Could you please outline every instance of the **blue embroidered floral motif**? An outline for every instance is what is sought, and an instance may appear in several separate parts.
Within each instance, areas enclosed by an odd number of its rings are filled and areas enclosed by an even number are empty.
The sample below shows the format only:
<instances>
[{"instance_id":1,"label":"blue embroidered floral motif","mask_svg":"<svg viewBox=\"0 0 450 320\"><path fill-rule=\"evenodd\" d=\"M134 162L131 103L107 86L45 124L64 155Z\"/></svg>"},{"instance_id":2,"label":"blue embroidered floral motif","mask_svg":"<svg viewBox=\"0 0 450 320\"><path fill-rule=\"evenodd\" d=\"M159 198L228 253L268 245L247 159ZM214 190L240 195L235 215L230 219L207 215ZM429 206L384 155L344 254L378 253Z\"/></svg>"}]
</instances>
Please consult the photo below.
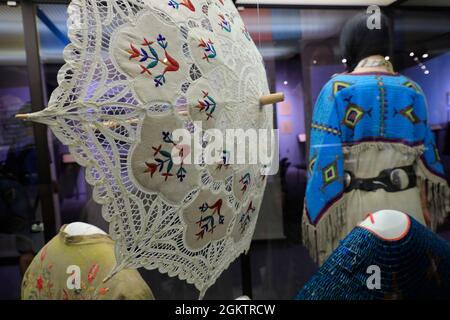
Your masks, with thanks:
<instances>
[{"instance_id":1,"label":"blue embroidered floral motif","mask_svg":"<svg viewBox=\"0 0 450 320\"><path fill-rule=\"evenodd\" d=\"M147 65L139 64L141 70L141 74L147 74L153 77L152 71L155 68L160 65L164 66L162 73L155 76L153 78L155 86L158 87L163 86L166 82L166 78L165 76L167 72L175 72L179 70L179 63L167 52L168 44L165 37L161 34L159 34L156 39L158 45L163 51L164 58L163 59L154 47L153 48L154 41L150 41L145 38L144 39L140 49L131 43L128 52L130 54L129 59L133 59L138 58L139 63L147 62L148 61Z\"/></svg>"},{"instance_id":2,"label":"blue embroidered floral motif","mask_svg":"<svg viewBox=\"0 0 450 320\"><path fill-rule=\"evenodd\" d=\"M209 62L210 62L210 59L212 59L216 58L217 54L214 44L211 40L206 41L202 39L200 41L199 47L203 48L204 54L203 59Z\"/></svg>"},{"instance_id":3,"label":"blue embroidered floral motif","mask_svg":"<svg viewBox=\"0 0 450 320\"><path fill-rule=\"evenodd\" d=\"M219 14L220 21L219 24L223 30L230 33L232 29L231 24L226 18L223 14Z\"/></svg>"},{"instance_id":4,"label":"blue embroidered floral motif","mask_svg":"<svg viewBox=\"0 0 450 320\"><path fill-rule=\"evenodd\" d=\"M153 154L154 158L154 162L145 162L146 168L145 173L150 173L152 179L157 170L160 172L162 177L164 177L164 182L174 175L172 172L174 165L173 158L171 152L163 149L161 144L158 147L152 146ZM171 132L162 131L162 139L165 143L170 144L174 147L178 148L178 156L184 159L185 153L186 151L184 147L174 142L172 136ZM187 171L184 167L183 161L182 159L180 166L176 172L176 176L179 181L183 182L187 175ZM165 172L162 171L165 169Z\"/></svg>"},{"instance_id":5,"label":"blue embroidered floral motif","mask_svg":"<svg viewBox=\"0 0 450 320\"><path fill-rule=\"evenodd\" d=\"M218 199L213 205L210 205L205 201L199 208L201 215L197 223L198 227L199 225L200 231L196 235L198 240L203 238L206 232L213 233L215 228L217 227L214 217L216 214L218 217L218 224L223 225L225 221L225 216L220 213L223 202L222 199Z\"/></svg>"},{"instance_id":6,"label":"blue embroidered floral motif","mask_svg":"<svg viewBox=\"0 0 450 320\"><path fill-rule=\"evenodd\" d=\"M203 92L203 100L199 100L199 102L197 106L196 107L200 112L204 112L206 115L208 120L213 117L213 113L214 113L217 106L217 105L213 97L210 96L208 92L204 91Z\"/></svg>"},{"instance_id":7,"label":"blue embroidered floral motif","mask_svg":"<svg viewBox=\"0 0 450 320\"><path fill-rule=\"evenodd\" d=\"M248 225L251 221L251 217L250 214L255 212L256 208L253 205L252 201L250 201L250 203L246 211L242 213L239 220L240 228L240 234L243 234L245 231Z\"/></svg>"},{"instance_id":8,"label":"blue embroidered floral motif","mask_svg":"<svg viewBox=\"0 0 450 320\"><path fill-rule=\"evenodd\" d=\"M191 11L194 12L196 11L195 7L190 0L182 0L181 2L173 0L169 0L168 5L173 8L179 10L181 5L187 8Z\"/></svg>"}]
</instances>

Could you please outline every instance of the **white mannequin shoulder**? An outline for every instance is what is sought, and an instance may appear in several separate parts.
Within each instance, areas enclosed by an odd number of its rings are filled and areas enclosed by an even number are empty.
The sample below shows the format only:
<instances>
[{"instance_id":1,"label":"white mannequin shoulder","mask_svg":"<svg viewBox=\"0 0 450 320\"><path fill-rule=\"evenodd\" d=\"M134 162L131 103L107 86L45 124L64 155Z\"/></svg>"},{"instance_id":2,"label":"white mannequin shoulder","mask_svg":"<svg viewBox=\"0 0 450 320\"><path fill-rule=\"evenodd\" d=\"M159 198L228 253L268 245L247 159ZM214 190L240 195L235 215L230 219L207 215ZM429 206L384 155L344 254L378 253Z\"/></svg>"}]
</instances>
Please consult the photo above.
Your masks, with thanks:
<instances>
[{"instance_id":1,"label":"white mannequin shoulder","mask_svg":"<svg viewBox=\"0 0 450 320\"><path fill-rule=\"evenodd\" d=\"M96 234L107 235L104 231L97 227L93 225L81 222L74 222L69 224L64 228L64 232L68 235L71 236L88 235L92 235Z\"/></svg>"},{"instance_id":2,"label":"white mannequin shoulder","mask_svg":"<svg viewBox=\"0 0 450 320\"><path fill-rule=\"evenodd\" d=\"M402 212L394 210L381 210L371 214L369 214L365 220L361 222L358 226L367 230L371 232L380 238L386 241L396 241L400 240L405 237L408 233L411 225L410 217L406 214Z\"/></svg>"}]
</instances>

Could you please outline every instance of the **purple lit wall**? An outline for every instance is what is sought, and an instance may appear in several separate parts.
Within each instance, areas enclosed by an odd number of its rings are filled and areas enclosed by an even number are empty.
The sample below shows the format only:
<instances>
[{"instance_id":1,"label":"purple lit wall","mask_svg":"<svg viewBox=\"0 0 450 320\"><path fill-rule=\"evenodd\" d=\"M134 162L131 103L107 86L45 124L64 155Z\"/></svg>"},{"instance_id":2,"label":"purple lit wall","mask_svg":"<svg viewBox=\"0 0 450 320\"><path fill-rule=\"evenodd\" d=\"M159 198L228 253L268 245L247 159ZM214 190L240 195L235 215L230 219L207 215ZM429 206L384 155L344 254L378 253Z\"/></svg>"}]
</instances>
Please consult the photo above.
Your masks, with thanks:
<instances>
[{"instance_id":1,"label":"purple lit wall","mask_svg":"<svg viewBox=\"0 0 450 320\"><path fill-rule=\"evenodd\" d=\"M415 81L421 86L427 98L428 102L429 123L432 125L446 125L450 120L450 101L448 101L450 98L450 53L447 53L440 56L423 61L430 73L427 76L424 72L418 65L408 68L403 71L403 74Z\"/></svg>"},{"instance_id":2,"label":"purple lit wall","mask_svg":"<svg viewBox=\"0 0 450 320\"><path fill-rule=\"evenodd\" d=\"M310 68L311 80L311 93L312 101L315 103L320 92L322 88L331 78L334 74L341 73L345 71L343 65L327 65L323 66L313 66Z\"/></svg>"},{"instance_id":3,"label":"purple lit wall","mask_svg":"<svg viewBox=\"0 0 450 320\"><path fill-rule=\"evenodd\" d=\"M305 119L304 104L301 63L299 58L296 59L276 61L276 90L281 91L285 93L285 102L277 105L277 123L280 130L280 159L287 157L292 165L304 164L305 160L304 150L299 141L299 134L305 134ZM312 101L315 102L324 84L330 79L333 74L345 71L342 65L328 65L326 66L312 66L310 70L311 80L311 89Z\"/></svg>"},{"instance_id":4,"label":"purple lit wall","mask_svg":"<svg viewBox=\"0 0 450 320\"><path fill-rule=\"evenodd\" d=\"M301 79L301 62L299 57L288 60L280 60L276 62L276 91L285 92L285 102L277 104L277 124L280 131L280 159L287 157L292 165L300 164L302 157L299 146L298 135L305 132L303 89Z\"/></svg>"}]
</instances>

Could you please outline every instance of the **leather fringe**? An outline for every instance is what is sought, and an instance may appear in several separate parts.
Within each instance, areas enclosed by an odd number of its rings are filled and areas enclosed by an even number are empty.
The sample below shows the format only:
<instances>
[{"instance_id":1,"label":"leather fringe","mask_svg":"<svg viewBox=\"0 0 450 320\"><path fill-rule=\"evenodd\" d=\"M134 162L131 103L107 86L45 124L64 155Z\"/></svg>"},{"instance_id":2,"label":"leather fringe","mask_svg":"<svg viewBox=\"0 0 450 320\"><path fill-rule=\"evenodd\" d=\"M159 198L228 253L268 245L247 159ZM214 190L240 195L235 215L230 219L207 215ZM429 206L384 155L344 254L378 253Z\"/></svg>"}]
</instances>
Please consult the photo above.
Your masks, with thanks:
<instances>
[{"instance_id":1,"label":"leather fringe","mask_svg":"<svg viewBox=\"0 0 450 320\"><path fill-rule=\"evenodd\" d=\"M340 240L346 235L346 230L348 229L346 215L346 207L345 196L342 198L330 208L315 226L310 223L304 208L304 211L302 221L302 240L303 244L308 250L314 261L320 266L339 244Z\"/></svg>"},{"instance_id":2,"label":"leather fringe","mask_svg":"<svg viewBox=\"0 0 450 320\"><path fill-rule=\"evenodd\" d=\"M389 148L393 148L403 154L411 154L418 157L424 152L425 148L423 145L412 147L401 143L383 142L365 142L354 145L344 146L343 151L344 154L350 154L355 156L370 149L376 148L379 150L385 150Z\"/></svg>"},{"instance_id":3,"label":"leather fringe","mask_svg":"<svg viewBox=\"0 0 450 320\"><path fill-rule=\"evenodd\" d=\"M389 148L393 148L404 154L410 154L418 158L418 167L416 171L418 179L419 186L426 185L428 206L431 216L431 226L434 231L440 223L442 224L450 211L450 190L445 180L426 169L420 158L425 149L423 145L412 147L400 143L380 142L366 142L351 146L344 146L343 150L344 154L350 154L353 156L373 148L381 150ZM344 196L331 207L327 211L315 226L311 224L304 209L302 220L302 240L303 244L308 250L311 256L320 266L339 244L340 240L346 236L348 231L356 226L350 226L347 217L347 202Z\"/></svg>"},{"instance_id":4,"label":"leather fringe","mask_svg":"<svg viewBox=\"0 0 450 320\"><path fill-rule=\"evenodd\" d=\"M431 230L436 231L437 227L444 222L450 210L450 190L446 180L434 174L426 168L421 159L418 159L418 167L416 171L418 180L419 187L423 190L423 186L427 192L427 205L431 218Z\"/></svg>"}]
</instances>

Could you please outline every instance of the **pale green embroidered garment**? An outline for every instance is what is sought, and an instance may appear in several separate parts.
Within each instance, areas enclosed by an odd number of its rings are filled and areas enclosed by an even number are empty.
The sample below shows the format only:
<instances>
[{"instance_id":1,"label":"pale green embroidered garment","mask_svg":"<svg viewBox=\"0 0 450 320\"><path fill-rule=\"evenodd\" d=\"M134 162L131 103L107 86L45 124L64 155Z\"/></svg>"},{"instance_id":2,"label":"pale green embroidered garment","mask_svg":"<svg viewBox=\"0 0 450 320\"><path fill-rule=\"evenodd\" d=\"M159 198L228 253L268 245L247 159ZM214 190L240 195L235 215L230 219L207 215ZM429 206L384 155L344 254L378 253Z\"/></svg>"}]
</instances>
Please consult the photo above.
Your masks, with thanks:
<instances>
[{"instance_id":1,"label":"pale green embroidered garment","mask_svg":"<svg viewBox=\"0 0 450 320\"><path fill-rule=\"evenodd\" d=\"M64 231L67 226L63 226L60 231L50 242L46 244L36 256L29 267L24 276L21 295L23 300L107 300L111 299L132 300L154 300L152 292L137 270L123 269L106 282L102 282L115 265L114 244L110 237L104 234L77 235L73 236L68 234Z\"/></svg>"}]
</instances>

